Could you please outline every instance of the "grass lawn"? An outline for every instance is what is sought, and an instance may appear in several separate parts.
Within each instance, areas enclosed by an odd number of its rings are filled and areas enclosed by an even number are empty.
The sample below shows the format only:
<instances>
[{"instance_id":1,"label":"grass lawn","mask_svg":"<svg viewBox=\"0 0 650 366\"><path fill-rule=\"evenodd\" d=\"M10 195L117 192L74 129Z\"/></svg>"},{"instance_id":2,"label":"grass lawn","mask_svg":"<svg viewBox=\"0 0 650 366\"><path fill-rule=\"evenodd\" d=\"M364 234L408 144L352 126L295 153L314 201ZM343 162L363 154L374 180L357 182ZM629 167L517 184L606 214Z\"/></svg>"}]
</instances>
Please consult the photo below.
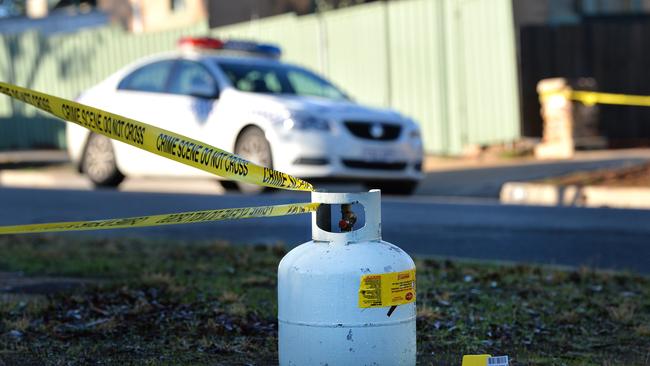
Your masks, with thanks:
<instances>
[{"instance_id":1,"label":"grass lawn","mask_svg":"<svg viewBox=\"0 0 650 366\"><path fill-rule=\"evenodd\" d=\"M113 365L145 364L154 365L268 365L277 364L276 267L286 250L280 246L233 246L220 242L170 242L133 239L105 239L70 236L0 236L0 280L11 284L16 272L23 273L9 290L0 288L0 365L75 365L90 364ZM533 266L485 264L416 258L418 282L418 363L424 365L460 365L462 354L486 353L511 355L513 365L650 365L650 278L629 274L595 272L587 269L563 270Z\"/></svg>"}]
</instances>

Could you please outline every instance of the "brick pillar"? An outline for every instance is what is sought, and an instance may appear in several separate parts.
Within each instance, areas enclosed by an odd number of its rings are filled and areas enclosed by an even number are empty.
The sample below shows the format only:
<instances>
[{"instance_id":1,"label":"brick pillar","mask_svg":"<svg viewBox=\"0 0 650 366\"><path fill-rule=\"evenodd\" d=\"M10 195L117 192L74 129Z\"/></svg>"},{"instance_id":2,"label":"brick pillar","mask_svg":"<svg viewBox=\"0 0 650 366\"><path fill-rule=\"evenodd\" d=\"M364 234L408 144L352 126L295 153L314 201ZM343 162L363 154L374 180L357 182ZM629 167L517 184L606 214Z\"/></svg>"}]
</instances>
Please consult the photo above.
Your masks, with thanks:
<instances>
[{"instance_id":1,"label":"brick pillar","mask_svg":"<svg viewBox=\"0 0 650 366\"><path fill-rule=\"evenodd\" d=\"M568 159L572 158L574 154L573 117L573 109L572 102L569 98L571 88L565 78L554 78L550 79L544 79L539 82L537 86L537 91L540 96L541 110L543 121L543 135L542 142L535 147L535 157L538 159Z\"/></svg>"}]
</instances>

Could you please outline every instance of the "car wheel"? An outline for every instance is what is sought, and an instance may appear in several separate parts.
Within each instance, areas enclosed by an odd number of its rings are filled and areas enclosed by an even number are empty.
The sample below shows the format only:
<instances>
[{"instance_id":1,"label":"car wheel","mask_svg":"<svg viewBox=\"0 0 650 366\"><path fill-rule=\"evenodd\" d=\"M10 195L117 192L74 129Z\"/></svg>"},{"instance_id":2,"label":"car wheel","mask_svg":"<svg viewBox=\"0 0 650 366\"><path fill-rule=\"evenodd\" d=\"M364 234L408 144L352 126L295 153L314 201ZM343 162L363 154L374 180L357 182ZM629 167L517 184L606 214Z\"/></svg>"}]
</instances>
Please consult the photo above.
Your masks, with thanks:
<instances>
[{"instance_id":1,"label":"car wheel","mask_svg":"<svg viewBox=\"0 0 650 366\"><path fill-rule=\"evenodd\" d=\"M259 165L272 168L272 157L270 145L263 132L260 128L252 126L245 129L238 138L235 145L235 153L245 159ZM240 192L248 194L253 194L262 192L268 190L266 187L237 181L235 183Z\"/></svg>"},{"instance_id":2,"label":"car wheel","mask_svg":"<svg viewBox=\"0 0 650 366\"><path fill-rule=\"evenodd\" d=\"M418 185L418 181L408 180L398 180L394 181L376 181L366 182L365 184L368 189L380 189L383 194L394 195L409 195L413 194L416 189Z\"/></svg>"},{"instance_id":3,"label":"car wheel","mask_svg":"<svg viewBox=\"0 0 650 366\"><path fill-rule=\"evenodd\" d=\"M82 162L82 170L93 183L96 187L116 187L123 181L124 176L119 170L116 164L116 158L111 140L107 137L95 134L91 134L88 139Z\"/></svg>"},{"instance_id":4,"label":"car wheel","mask_svg":"<svg viewBox=\"0 0 650 366\"><path fill-rule=\"evenodd\" d=\"M237 183L234 181L222 179L217 181L219 182L219 183L225 191L230 192L238 192L239 190Z\"/></svg>"}]
</instances>

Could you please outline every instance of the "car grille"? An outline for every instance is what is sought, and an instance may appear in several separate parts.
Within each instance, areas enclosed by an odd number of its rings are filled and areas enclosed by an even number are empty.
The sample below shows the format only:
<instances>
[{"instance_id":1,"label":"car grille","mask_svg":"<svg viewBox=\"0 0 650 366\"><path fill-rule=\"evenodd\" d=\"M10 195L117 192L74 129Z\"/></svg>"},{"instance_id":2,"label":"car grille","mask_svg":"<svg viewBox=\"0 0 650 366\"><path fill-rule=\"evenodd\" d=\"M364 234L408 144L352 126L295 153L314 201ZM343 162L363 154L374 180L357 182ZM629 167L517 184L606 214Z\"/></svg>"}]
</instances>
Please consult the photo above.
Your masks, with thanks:
<instances>
[{"instance_id":1,"label":"car grille","mask_svg":"<svg viewBox=\"0 0 650 366\"><path fill-rule=\"evenodd\" d=\"M401 126L397 124L360 121L345 121L344 124L353 135L360 138L382 141L389 141L399 138L401 131ZM378 133L373 136L373 132ZM379 130L382 134L378 134ZM382 127L380 129L376 127ZM375 131L372 131L374 127Z\"/></svg>"},{"instance_id":2,"label":"car grille","mask_svg":"<svg viewBox=\"0 0 650 366\"><path fill-rule=\"evenodd\" d=\"M387 170L396 171L403 170L407 167L407 163L403 162L395 162L391 163L381 162L368 162L360 160L343 159L342 161L345 166L351 168L361 169L378 170Z\"/></svg>"},{"instance_id":3,"label":"car grille","mask_svg":"<svg viewBox=\"0 0 650 366\"><path fill-rule=\"evenodd\" d=\"M300 158L297 158L294 162L294 164L299 165L319 165L317 166L325 165L329 164L329 159L327 158L309 158L304 157Z\"/></svg>"}]
</instances>

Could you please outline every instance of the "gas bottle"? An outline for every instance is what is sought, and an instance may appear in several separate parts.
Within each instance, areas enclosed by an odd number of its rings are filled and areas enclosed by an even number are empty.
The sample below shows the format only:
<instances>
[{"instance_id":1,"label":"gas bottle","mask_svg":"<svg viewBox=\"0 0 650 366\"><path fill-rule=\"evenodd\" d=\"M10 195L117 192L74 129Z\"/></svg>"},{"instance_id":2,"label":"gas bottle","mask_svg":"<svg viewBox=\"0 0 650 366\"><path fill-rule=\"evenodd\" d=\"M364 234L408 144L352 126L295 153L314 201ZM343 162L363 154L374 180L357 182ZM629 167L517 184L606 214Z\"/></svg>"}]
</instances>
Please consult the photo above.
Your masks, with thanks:
<instances>
[{"instance_id":1,"label":"gas bottle","mask_svg":"<svg viewBox=\"0 0 650 366\"><path fill-rule=\"evenodd\" d=\"M329 232L318 227L317 213L312 213L312 240L293 249L280 261L278 272L279 363L284 366L345 365L385 365L389 366L406 365L416 365L415 265L410 256L396 246L381 240L381 206L379 189L365 193L336 193L312 192L312 201L327 204L361 204L365 212L365 225L357 230L342 232Z\"/></svg>"}]
</instances>

